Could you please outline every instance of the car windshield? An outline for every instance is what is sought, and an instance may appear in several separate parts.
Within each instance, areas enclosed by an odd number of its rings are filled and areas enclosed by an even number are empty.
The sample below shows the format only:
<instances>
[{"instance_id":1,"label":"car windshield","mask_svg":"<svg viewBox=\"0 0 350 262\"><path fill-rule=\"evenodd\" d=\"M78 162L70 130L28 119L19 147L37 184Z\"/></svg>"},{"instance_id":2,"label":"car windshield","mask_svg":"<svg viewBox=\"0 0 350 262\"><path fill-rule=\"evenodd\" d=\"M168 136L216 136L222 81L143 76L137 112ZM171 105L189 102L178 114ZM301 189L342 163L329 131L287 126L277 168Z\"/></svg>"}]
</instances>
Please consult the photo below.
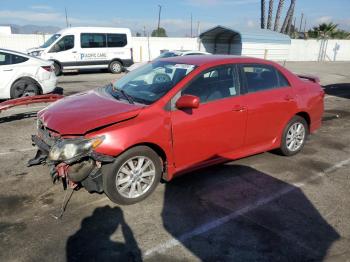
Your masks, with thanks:
<instances>
[{"instance_id":1,"label":"car windshield","mask_svg":"<svg viewBox=\"0 0 350 262\"><path fill-rule=\"evenodd\" d=\"M55 34L51 36L44 44L39 47L43 48L47 48L48 47L54 42L62 35L59 34Z\"/></svg>"},{"instance_id":2,"label":"car windshield","mask_svg":"<svg viewBox=\"0 0 350 262\"><path fill-rule=\"evenodd\" d=\"M143 66L129 73L122 78L118 80L112 85L107 87L107 92L111 94L115 98L143 104L151 104L162 97L187 75L197 67L191 64L185 64L163 61L156 61Z\"/></svg>"}]
</instances>

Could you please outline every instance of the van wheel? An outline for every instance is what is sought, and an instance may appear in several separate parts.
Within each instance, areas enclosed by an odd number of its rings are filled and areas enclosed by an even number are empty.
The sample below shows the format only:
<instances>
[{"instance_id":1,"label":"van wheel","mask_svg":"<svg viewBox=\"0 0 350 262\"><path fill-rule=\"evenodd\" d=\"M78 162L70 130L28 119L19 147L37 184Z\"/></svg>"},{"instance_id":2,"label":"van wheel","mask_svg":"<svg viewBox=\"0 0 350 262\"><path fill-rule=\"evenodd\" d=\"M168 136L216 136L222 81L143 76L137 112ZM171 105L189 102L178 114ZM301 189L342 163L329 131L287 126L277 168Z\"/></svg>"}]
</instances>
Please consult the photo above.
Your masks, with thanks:
<instances>
[{"instance_id":1,"label":"van wheel","mask_svg":"<svg viewBox=\"0 0 350 262\"><path fill-rule=\"evenodd\" d=\"M62 69L60 65L56 62L55 61L53 65L54 67L54 72L56 76L58 76L62 74Z\"/></svg>"},{"instance_id":2,"label":"van wheel","mask_svg":"<svg viewBox=\"0 0 350 262\"><path fill-rule=\"evenodd\" d=\"M32 96L39 95L40 93L40 89L38 85L33 80L29 79L20 79L13 84L11 88L10 93L11 98L18 98L28 96Z\"/></svg>"},{"instance_id":3,"label":"van wheel","mask_svg":"<svg viewBox=\"0 0 350 262\"><path fill-rule=\"evenodd\" d=\"M162 170L162 163L159 156L150 148L146 146L136 146L118 156L114 163L111 164L104 167L102 171L103 175L103 185L104 191L111 201L118 204L130 205L138 202L149 196L160 182Z\"/></svg>"},{"instance_id":4,"label":"van wheel","mask_svg":"<svg viewBox=\"0 0 350 262\"><path fill-rule=\"evenodd\" d=\"M308 129L308 125L305 119L299 116L294 116L289 122L285 128L282 137L281 145L280 150L279 150L282 155L289 156L294 155L301 151L304 146L307 137L309 133Z\"/></svg>"},{"instance_id":5,"label":"van wheel","mask_svg":"<svg viewBox=\"0 0 350 262\"><path fill-rule=\"evenodd\" d=\"M121 63L118 61L112 61L109 66L109 71L114 74L118 74L122 72L123 71L123 67Z\"/></svg>"}]
</instances>

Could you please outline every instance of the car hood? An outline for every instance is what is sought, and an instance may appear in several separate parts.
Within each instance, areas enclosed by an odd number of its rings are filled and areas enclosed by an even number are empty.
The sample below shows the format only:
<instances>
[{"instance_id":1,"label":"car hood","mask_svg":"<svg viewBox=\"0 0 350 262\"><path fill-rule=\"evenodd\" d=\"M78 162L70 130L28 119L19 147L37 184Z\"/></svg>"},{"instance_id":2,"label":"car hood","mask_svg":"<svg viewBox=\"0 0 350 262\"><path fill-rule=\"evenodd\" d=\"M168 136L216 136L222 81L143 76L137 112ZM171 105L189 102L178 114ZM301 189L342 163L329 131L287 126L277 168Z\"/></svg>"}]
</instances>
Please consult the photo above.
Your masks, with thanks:
<instances>
[{"instance_id":1,"label":"car hood","mask_svg":"<svg viewBox=\"0 0 350 262\"><path fill-rule=\"evenodd\" d=\"M63 135L82 135L94 129L106 126L135 117L137 116L143 107L143 105L131 104L121 101L119 101L103 91L105 89L99 89L66 97L52 104L39 112L38 116L45 126Z\"/></svg>"}]
</instances>

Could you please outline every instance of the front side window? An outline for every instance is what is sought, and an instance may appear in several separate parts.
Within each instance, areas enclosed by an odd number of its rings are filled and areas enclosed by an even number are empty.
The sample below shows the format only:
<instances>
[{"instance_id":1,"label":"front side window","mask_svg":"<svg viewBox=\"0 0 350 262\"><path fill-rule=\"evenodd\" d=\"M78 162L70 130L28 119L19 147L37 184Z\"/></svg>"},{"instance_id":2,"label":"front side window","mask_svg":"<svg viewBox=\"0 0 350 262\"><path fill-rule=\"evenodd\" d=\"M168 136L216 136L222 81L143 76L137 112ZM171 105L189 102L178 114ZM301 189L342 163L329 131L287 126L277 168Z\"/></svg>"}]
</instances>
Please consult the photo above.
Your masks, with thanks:
<instances>
[{"instance_id":1,"label":"front side window","mask_svg":"<svg viewBox=\"0 0 350 262\"><path fill-rule=\"evenodd\" d=\"M81 36L81 47L84 48L105 48L106 46L106 34L96 33L82 33Z\"/></svg>"},{"instance_id":2,"label":"front side window","mask_svg":"<svg viewBox=\"0 0 350 262\"><path fill-rule=\"evenodd\" d=\"M60 52L72 49L74 48L74 35L69 35L62 37L52 48L49 53L56 52Z\"/></svg>"},{"instance_id":3,"label":"front side window","mask_svg":"<svg viewBox=\"0 0 350 262\"><path fill-rule=\"evenodd\" d=\"M200 98L201 103L203 103L225 98L235 96L239 93L239 88L238 84L236 71L236 67L232 65L228 65L226 66L221 66L210 69L202 73L182 91L182 95L187 94L196 96Z\"/></svg>"},{"instance_id":4,"label":"front side window","mask_svg":"<svg viewBox=\"0 0 350 262\"><path fill-rule=\"evenodd\" d=\"M123 47L127 45L127 38L126 34L107 34L107 46L110 47Z\"/></svg>"},{"instance_id":5,"label":"front side window","mask_svg":"<svg viewBox=\"0 0 350 262\"><path fill-rule=\"evenodd\" d=\"M151 104L153 103L162 97L169 91L180 81L196 68L196 66L191 64L180 64L173 62L154 61L156 62L149 63L129 73L117 81L111 86L107 86L107 92L117 99L125 97L125 93L134 102L145 104Z\"/></svg>"},{"instance_id":6,"label":"front side window","mask_svg":"<svg viewBox=\"0 0 350 262\"><path fill-rule=\"evenodd\" d=\"M280 87L279 80L277 72L272 66L262 65L244 65L243 68L243 72L246 79L247 87L247 91L248 93L252 93L265 90L272 89Z\"/></svg>"}]
</instances>

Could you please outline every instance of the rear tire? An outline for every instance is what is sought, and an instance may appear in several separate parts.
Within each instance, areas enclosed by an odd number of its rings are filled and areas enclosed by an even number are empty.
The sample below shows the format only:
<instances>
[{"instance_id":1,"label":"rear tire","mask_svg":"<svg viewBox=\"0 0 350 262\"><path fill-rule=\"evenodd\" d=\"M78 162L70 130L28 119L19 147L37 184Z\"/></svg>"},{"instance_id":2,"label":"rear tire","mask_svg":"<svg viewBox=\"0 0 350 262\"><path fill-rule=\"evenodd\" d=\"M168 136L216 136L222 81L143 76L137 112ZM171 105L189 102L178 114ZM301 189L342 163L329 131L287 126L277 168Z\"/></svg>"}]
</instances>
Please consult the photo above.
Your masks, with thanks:
<instances>
[{"instance_id":1,"label":"rear tire","mask_svg":"<svg viewBox=\"0 0 350 262\"><path fill-rule=\"evenodd\" d=\"M109 66L109 71L114 74L118 74L122 72L123 70L123 65L118 61L112 61Z\"/></svg>"},{"instance_id":2,"label":"rear tire","mask_svg":"<svg viewBox=\"0 0 350 262\"><path fill-rule=\"evenodd\" d=\"M127 205L133 204L139 202L149 196L155 189L160 182L162 171L162 162L157 153L147 146L137 146L132 148L118 156L114 163L104 166L102 171L103 175L103 188L105 193L111 201L118 204Z\"/></svg>"},{"instance_id":3,"label":"rear tire","mask_svg":"<svg viewBox=\"0 0 350 262\"><path fill-rule=\"evenodd\" d=\"M54 67L54 72L56 76L58 76L62 74L62 67L56 62L55 61L53 65Z\"/></svg>"},{"instance_id":4,"label":"rear tire","mask_svg":"<svg viewBox=\"0 0 350 262\"><path fill-rule=\"evenodd\" d=\"M16 81L12 86L10 91L10 95L12 99L28 96L32 96L39 95L40 93L40 88L36 82L35 81L28 78L24 79L21 79Z\"/></svg>"},{"instance_id":5,"label":"rear tire","mask_svg":"<svg viewBox=\"0 0 350 262\"><path fill-rule=\"evenodd\" d=\"M296 154L300 152L304 146L306 139L309 134L308 124L307 123L305 119L299 116L294 116L289 122L285 128L282 135L281 147L280 147L279 151L282 155L287 156L291 156Z\"/></svg>"}]
</instances>

